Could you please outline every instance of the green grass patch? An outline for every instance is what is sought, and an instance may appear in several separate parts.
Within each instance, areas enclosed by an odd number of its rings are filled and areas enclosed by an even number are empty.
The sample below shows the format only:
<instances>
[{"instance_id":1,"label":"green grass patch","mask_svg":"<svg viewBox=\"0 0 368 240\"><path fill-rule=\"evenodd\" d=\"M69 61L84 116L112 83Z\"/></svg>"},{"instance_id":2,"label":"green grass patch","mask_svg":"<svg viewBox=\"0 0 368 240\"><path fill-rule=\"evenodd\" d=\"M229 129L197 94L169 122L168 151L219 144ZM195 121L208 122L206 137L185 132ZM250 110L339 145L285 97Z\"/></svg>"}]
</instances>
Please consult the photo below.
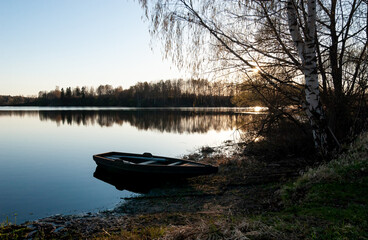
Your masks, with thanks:
<instances>
[{"instance_id":1,"label":"green grass patch","mask_svg":"<svg viewBox=\"0 0 368 240\"><path fill-rule=\"evenodd\" d=\"M281 190L281 195L285 208L279 212L266 213L251 217L251 221L259 221L269 226L276 232L284 234L287 238L294 239L368 239L368 209L367 205L368 199L368 135L367 133L359 138L350 146L349 150L335 159L316 168L310 169L295 181L284 186Z\"/></svg>"}]
</instances>

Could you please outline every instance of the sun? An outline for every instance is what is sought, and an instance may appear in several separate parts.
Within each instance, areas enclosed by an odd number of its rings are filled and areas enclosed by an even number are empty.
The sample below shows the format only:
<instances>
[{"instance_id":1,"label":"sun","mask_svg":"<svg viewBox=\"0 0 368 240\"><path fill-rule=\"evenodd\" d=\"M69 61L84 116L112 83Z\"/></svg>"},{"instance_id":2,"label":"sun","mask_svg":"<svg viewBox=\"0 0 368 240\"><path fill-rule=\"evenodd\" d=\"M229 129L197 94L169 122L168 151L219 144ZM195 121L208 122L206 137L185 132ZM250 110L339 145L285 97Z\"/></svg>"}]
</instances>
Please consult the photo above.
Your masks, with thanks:
<instances>
[{"instance_id":1,"label":"sun","mask_svg":"<svg viewBox=\"0 0 368 240\"><path fill-rule=\"evenodd\" d=\"M258 73L260 70L261 69L257 66L255 67L253 67L251 71L254 73Z\"/></svg>"}]
</instances>

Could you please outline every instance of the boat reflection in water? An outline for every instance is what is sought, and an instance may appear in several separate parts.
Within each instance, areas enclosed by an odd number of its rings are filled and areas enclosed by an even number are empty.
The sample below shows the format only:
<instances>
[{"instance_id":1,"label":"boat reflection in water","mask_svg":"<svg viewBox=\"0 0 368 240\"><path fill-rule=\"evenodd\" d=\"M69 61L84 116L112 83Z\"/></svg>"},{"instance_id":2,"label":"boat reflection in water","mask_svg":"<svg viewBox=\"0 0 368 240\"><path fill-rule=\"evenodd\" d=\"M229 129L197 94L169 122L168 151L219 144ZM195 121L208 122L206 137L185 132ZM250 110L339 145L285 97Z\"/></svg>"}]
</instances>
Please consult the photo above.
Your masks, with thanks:
<instances>
[{"instance_id":1,"label":"boat reflection in water","mask_svg":"<svg viewBox=\"0 0 368 240\"><path fill-rule=\"evenodd\" d=\"M152 189L168 185L168 180L163 178L152 178L152 176L137 175L131 174L118 174L113 172L97 166L93 176L98 179L102 181L111 185L115 186L116 189L121 191L126 190L131 192L144 194L149 193ZM185 183L185 179L171 179L169 183L172 185L177 185Z\"/></svg>"}]
</instances>

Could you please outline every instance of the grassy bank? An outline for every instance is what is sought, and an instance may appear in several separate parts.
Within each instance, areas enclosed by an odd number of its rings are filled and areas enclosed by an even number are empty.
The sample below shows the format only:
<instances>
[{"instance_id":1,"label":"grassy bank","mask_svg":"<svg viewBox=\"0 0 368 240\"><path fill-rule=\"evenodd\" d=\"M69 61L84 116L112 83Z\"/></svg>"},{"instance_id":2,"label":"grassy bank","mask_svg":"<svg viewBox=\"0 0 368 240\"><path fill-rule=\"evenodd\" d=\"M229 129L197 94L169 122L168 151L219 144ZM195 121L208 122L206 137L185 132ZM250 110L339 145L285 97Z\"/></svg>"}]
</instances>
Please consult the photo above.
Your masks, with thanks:
<instances>
[{"instance_id":1,"label":"grassy bank","mask_svg":"<svg viewBox=\"0 0 368 240\"><path fill-rule=\"evenodd\" d=\"M368 134L366 133L360 137L350 146L346 152L342 154L337 158L316 168L311 168L296 180L284 185L280 190L280 193L284 207L282 211L276 212L269 212L254 216L250 219L261 222L272 228L272 230L288 238L325 239L368 239L368 209L367 205L368 199Z\"/></svg>"},{"instance_id":2,"label":"grassy bank","mask_svg":"<svg viewBox=\"0 0 368 240\"><path fill-rule=\"evenodd\" d=\"M334 160L306 170L307 159L287 157L271 161L255 156L244 156L244 154L236 154L230 157L220 156L205 157L202 161L219 165L219 174L190 179L179 186L156 189L140 197L126 200L114 211L92 216L75 217L71 216L61 216L45 219L26 226L1 226L0 231L1 239L14 239L28 235L35 239L176 239L341 239L368 239L367 207L368 195L368 133L360 137L342 154Z\"/></svg>"}]
</instances>

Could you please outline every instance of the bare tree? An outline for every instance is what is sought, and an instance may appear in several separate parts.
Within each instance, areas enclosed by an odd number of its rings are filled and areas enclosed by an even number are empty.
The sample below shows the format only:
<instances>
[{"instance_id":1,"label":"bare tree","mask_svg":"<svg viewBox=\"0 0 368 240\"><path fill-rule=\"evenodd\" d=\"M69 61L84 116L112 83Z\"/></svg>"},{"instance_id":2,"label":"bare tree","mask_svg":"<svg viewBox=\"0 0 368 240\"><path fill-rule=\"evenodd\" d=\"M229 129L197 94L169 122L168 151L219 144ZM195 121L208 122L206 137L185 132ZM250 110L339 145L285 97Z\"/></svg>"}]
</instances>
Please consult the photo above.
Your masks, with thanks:
<instances>
[{"instance_id":1,"label":"bare tree","mask_svg":"<svg viewBox=\"0 0 368 240\"><path fill-rule=\"evenodd\" d=\"M347 104L343 97L355 94L366 95L367 34L367 3L363 0L220 0L140 0L151 23L151 35L164 43L165 57L171 58L179 67L186 67L196 72L208 72L209 67L214 73L251 83L260 77L267 87L277 91L289 100L289 104L297 105L304 109L312 128L316 149L323 154L327 154L327 131L332 132L327 123L335 130L339 127L333 116L339 113L346 117L351 113L341 112ZM277 107L265 97L265 104L277 111ZM320 101L320 89L322 90L323 106ZM324 115L322 105L326 110L326 116Z\"/></svg>"}]
</instances>

